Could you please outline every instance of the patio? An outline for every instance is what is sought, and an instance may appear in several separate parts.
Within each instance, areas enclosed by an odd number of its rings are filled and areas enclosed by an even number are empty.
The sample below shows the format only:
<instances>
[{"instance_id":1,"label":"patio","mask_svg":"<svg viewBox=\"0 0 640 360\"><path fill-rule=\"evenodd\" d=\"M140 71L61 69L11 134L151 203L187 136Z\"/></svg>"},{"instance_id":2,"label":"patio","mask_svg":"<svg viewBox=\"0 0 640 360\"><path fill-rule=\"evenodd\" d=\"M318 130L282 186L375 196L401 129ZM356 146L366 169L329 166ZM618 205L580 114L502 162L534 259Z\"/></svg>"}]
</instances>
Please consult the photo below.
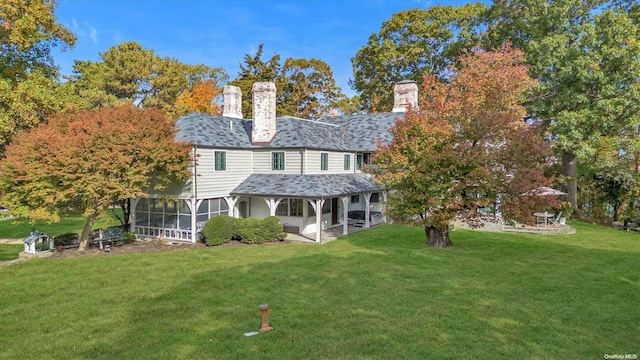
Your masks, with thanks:
<instances>
[{"instance_id":1,"label":"patio","mask_svg":"<svg viewBox=\"0 0 640 360\"><path fill-rule=\"evenodd\" d=\"M327 243L332 241L338 238L347 236L343 234L343 226L341 225L326 229L321 232L321 244ZM316 233L300 234L296 234L288 233L286 240L316 243ZM368 229L364 227L360 227L349 225L348 228L348 234L349 234Z\"/></svg>"}]
</instances>

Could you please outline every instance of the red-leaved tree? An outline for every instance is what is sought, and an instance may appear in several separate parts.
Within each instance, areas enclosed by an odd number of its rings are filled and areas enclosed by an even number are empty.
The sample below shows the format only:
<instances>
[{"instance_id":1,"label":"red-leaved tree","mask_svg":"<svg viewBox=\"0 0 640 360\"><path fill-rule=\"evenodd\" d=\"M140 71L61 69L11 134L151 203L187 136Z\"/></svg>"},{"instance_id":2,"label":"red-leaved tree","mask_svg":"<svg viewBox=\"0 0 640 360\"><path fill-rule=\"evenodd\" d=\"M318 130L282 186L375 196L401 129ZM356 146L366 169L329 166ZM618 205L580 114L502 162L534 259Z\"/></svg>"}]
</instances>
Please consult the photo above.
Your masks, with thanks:
<instances>
[{"instance_id":1,"label":"red-leaved tree","mask_svg":"<svg viewBox=\"0 0 640 360\"><path fill-rule=\"evenodd\" d=\"M528 75L523 60L523 53L507 46L494 51L477 50L461 57L459 68L452 68L453 74L447 83L432 76L425 76L418 109L412 109L390 129L394 140L387 146L380 145L373 162L378 165L376 179L391 189L388 200L388 209L391 216L399 222L424 226L428 245L435 247L446 247L451 245L448 232L450 222L456 218L472 223L478 220L477 209L494 204L503 217L529 223L532 219L530 214L554 198L522 195L547 183L542 171L548 160L549 148L538 128L524 121L525 110L521 105L522 94L536 84Z\"/></svg>"},{"instance_id":2,"label":"red-leaved tree","mask_svg":"<svg viewBox=\"0 0 640 360\"><path fill-rule=\"evenodd\" d=\"M60 216L68 214L82 214L88 218L82 232L80 250L86 249L89 235L97 217L118 200L145 196L145 190L150 188L161 189L173 181L185 180L190 174L191 157L189 144L174 142L175 130L174 123L160 110L135 108L129 105L59 115L30 131L19 134L6 149L6 157L0 161L0 192L3 204L9 207L13 213L35 219L58 220Z\"/></svg>"}]
</instances>

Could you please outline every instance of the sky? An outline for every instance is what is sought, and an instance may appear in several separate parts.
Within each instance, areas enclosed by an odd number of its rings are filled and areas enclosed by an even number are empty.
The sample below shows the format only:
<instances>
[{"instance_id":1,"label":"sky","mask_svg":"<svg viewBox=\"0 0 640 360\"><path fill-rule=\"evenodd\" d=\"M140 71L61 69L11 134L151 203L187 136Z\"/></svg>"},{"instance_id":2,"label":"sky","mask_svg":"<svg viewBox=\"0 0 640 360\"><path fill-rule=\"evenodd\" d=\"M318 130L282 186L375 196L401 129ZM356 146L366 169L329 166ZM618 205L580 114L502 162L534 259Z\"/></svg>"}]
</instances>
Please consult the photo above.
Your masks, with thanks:
<instances>
[{"instance_id":1,"label":"sky","mask_svg":"<svg viewBox=\"0 0 640 360\"><path fill-rule=\"evenodd\" d=\"M281 64L287 58L317 58L330 65L337 85L350 97L355 93L348 84L353 77L352 59L360 48L366 45L370 35L379 32L383 22L389 20L393 14L403 10L430 7L438 4L458 6L472 1L460 0L296 0L135 0L59 0L55 12L58 22L78 36L74 48L64 51L53 49L55 63L60 67L62 75L71 75L74 60L100 61L99 54L122 42L133 41L163 57L170 57L191 65L201 64L225 69L231 81L236 77L246 54L254 56L260 44L264 44L262 59L266 61L276 54L281 55Z\"/></svg>"}]
</instances>

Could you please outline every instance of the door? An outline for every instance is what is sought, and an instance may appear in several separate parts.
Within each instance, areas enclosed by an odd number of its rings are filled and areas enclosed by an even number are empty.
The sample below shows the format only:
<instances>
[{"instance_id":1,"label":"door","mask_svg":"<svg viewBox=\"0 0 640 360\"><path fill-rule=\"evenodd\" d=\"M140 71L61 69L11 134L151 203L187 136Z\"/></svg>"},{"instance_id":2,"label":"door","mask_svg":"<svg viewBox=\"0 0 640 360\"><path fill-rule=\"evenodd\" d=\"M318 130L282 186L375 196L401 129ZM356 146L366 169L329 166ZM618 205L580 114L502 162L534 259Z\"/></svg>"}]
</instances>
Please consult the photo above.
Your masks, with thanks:
<instances>
[{"instance_id":1,"label":"door","mask_svg":"<svg viewBox=\"0 0 640 360\"><path fill-rule=\"evenodd\" d=\"M247 218L247 202L243 200L238 203L238 209L240 218Z\"/></svg>"},{"instance_id":2,"label":"door","mask_svg":"<svg viewBox=\"0 0 640 360\"><path fill-rule=\"evenodd\" d=\"M338 198L332 198L331 201L331 224L334 225L338 223Z\"/></svg>"}]
</instances>

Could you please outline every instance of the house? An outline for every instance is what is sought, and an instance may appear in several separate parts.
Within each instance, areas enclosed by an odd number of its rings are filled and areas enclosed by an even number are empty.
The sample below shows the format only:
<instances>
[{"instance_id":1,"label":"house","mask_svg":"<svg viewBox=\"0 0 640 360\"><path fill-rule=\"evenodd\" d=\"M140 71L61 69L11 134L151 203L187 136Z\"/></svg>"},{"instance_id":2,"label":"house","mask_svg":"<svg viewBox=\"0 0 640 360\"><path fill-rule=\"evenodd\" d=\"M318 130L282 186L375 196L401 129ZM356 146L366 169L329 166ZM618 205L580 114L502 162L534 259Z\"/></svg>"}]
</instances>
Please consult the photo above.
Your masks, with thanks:
<instances>
[{"instance_id":1,"label":"house","mask_svg":"<svg viewBox=\"0 0 640 360\"><path fill-rule=\"evenodd\" d=\"M222 214L238 217L257 217L278 216L287 229L306 234L316 233L316 242L321 242L321 230L340 225L346 235L350 216L360 225L367 227L384 220L382 203L386 200L387 191L370 176L362 171L376 149L378 138L385 144L391 141L389 129L407 109L407 104L417 105L417 84L412 81L401 81L394 86L395 105L392 113L327 116L314 121L287 116L276 116L276 89L273 83L262 82L253 84L253 119L245 120L241 111L242 95L238 87L227 85L224 90L224 111L222 116L197 113L189 113L178 120L176 140L192 142L194 159L191 179L181 184L174 184L161 193L150 194L149 198L132 199L132 223L136 232L142 237L162 235L168 239L196 242L197 233L211 217Z\"/></svg>"}]
</instances>

